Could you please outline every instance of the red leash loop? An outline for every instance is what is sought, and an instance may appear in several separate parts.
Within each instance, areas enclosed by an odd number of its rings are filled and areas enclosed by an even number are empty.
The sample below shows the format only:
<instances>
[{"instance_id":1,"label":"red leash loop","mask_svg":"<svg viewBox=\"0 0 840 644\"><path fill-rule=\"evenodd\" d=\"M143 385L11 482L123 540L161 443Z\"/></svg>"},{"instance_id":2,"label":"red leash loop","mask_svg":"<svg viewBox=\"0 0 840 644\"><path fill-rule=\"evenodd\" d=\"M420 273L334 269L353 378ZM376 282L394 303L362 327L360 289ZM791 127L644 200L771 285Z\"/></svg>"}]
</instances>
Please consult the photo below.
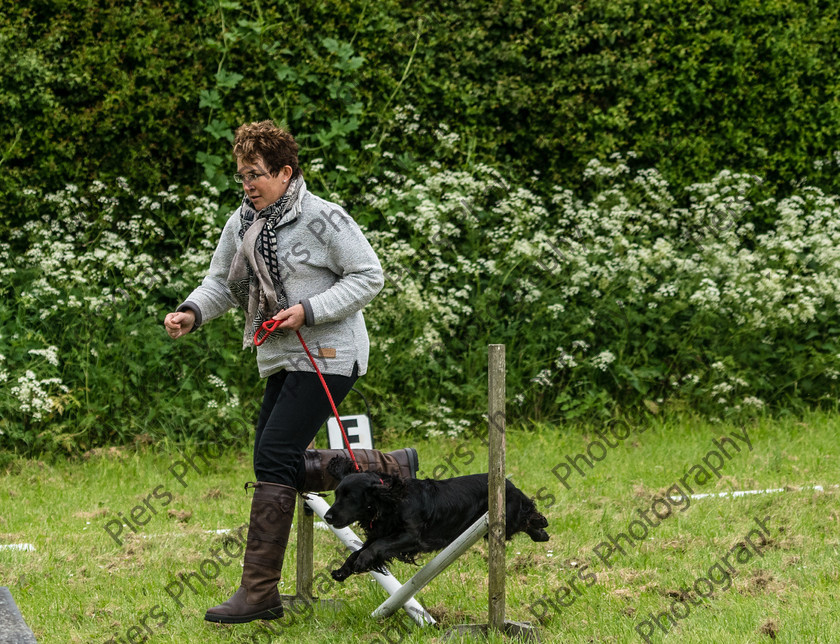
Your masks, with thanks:
<instances>
[{"instance_id":1,"label":"red leash loop","mask_svg":"<svg viewBox=\"0 0 840 644\"><path fill-rule=\"evenodd\" d=\"M329 400L334 415L341 431L343 439L357 472L361 471L349 442L348 437L338 414L336 406L323 376L308 348L299 331L295 332L317 374ZM264 322L254 335L254 343L257 347L263 344L270 334L278 328L282 321L272 319Z\"/></svg>"},{"instance_id":2,"label":"red leash loop","mask_svg":"<svg viewBox=\"0 0 840 644\"><path fill-rule=\"evenodd\" d=\"M272 320L266 320L256 332L254 336L254 344L257 346L261 346L272 332L278 328L282 321L270 319ZM262 332L265 334L261 336Z\"/></svg>"}]
</instances>

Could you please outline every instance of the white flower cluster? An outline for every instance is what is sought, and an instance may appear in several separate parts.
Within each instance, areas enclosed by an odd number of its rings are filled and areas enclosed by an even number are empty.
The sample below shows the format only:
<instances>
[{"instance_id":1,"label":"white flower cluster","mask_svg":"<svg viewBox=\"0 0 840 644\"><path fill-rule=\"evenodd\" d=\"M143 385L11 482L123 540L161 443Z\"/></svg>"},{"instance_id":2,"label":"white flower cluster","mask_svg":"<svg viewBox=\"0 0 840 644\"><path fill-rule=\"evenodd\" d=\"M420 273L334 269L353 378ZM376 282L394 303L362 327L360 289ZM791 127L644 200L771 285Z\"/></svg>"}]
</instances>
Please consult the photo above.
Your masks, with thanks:
<instances>
[{"instance_id":1,"label":"white flower cluster","mask_svg":"<svg viewBox=\"0 0 840 644\"><path fill-rule=\"evenodd\" d=\"M479 164L470 172L442 169L435 162L420 166L408 177L392 171L370 183L365 205L382 217L367 235L383 262L387 277L384 292L366 312L375 337L372 347L401 341L390 338L407 318L424 322L409 344L416 356L442 342L458 337L473 318L477 300L502 302L505 290L513 299L522 328L540 329L547 342L568 344L584 335L587 347L574 345L552 358L552 367L565 371L564 383L581 372L619 371L619 361L629 357L638 368L638 356L628 355L625 344L642 318L651 330L674 319L686 330L677 336L692 339L691 325L714 325L720 348L743 333L759 333L768 338L815 322L818 316L840 314L840 198L806 187L789 196L755 202L749 197L761 181L755 176L722 171L710 181L687 187L687 204L655 169L635 169L633 153L590 162L584 173L598 188L586 201L559 185L544 199L524 185L512 185L495 169ZM722 363L732 357L727 349L705 359L722 364L698 368L695 362L681 364L662 377L673 394L726 402L729 406L760 409L748 375L732 377ZM527 379L546 380L544 350L526 357L533 366ZM773 225L759 233L750 221L758 208ZM824 370L825 380L839 377L840 356ZM437 135L441 145L449 130L438 126ZM736 365L732 373L748 373ZM593 345L587 359L581 355Z\"/></svg>"},{"instance_id":2,"label":"white flower cluster","mask_svg":"<svg viewBox=\"0 0 840 644\"><path fill-rule=\"evenodd\" d=\"M61 409L61 398L50 391L56 389L65 394L69 393L69 389L63 384L61 378L49 378L41 379L31 370L26 370L24 374L18 377L16 385L12 387L10 392L12 397L16 402L18 411L36 421L41 421L54 412Z\"/></svg>"},{"instance_id":3,"label":"white flower cluster","mask_svg":"<svg viewBox=\"0 0 840 644\"><path fill-rule=\"evenodd\" d=\"M27 352L31 355L40 356L46 359L47 363L53 366L59 366L58 353L58 347L50 345L45 349L31 349Z\"/></svg>"},{"instance_id":4,"label":"white flower cluster","mask_svg":"<svg viewBox=\"0 0 840 644\"><path fill-rule=\"evenodd\" d=\"M323 171L324 167L324 158L314 158L310 163L309 167L309 171L313 173L318 173Z\"/></svg>"},{"instance_id":5,"label":"white flower cluster","mask_svg":"<svg viewBox=\"0 0 840 644\"><path fill-rule=\"evenodd\" d=\"M557 348L558 355L554 363L557 368L562 369L572 369L578 365L574 355L565 351L561 346Z\"/></svg>"},{"instance_id":6,"label":"white flower cluster","mask_svg":"<svg viewBox=\"0 0 840 644\"><path fill-rule=\"evenodd\" d=\"M548 386L551 382L551 369L543 369L530 381L540 386Z\"/></svg>"},{"instance_id":7,"label":"white flower cluster","mask_svg":"<svg viewBox=\"0 0 840 644\"><path fill-rule=\"evenodd\" d=\"M240 412L240 400L237 394L230 392L228 386L221 377L211 374L207 376L208 382L216 388L221 390L224 395L225 401L220 405L218 401L214 399L207 400L206 408L218 410L218 415L223 418L230 417L236 412Z\"/></svg>"},{"instance_id":8,"label":"white flower cluster","mask_svg":"<svg viewBox=\"0 0 840 644\"><path fill-rule=\"evenodd\" d=\"M161 313L146 300L154 287L180 285L181 290L192 286L204 276L224 221L219 221L219 207L212 198L219 192L206 185L203 194L185 196L177 185L151 196L135 196L124 178L109 184L94 180L88 187L71 184L56 192L41 194L30 188L27 223L11 232L15 244L24 248L23 253L11 253L9 243L0 242L0 275L17 281L17 304L26 307L42 321L61 320L55 327L64 328L90 315L109 315L119 319L122 309L131 304L155 317ZM74 400L71 390L60 378L39 376L41 367L54 371L58 367L61 349L53 344L28 347L24 344L20 349L31 361L7 364L5 357L0 362L0 382L14 382L6 402L10 411L19 413L32 422L44 422ZM161 248L166 246L173 219L188 229L199 247L184 257L161 258ZM83 352L95 359L99 356L95 346ZM229 396L228 407L239 406L234 396Z\"/></svg>"},{"instance_id":9,"label":"white flower cluster","mask_svg":"<svg viewBox=\"0 0 840 644\"><path fill-rule=\"evenodd\" d=\"M454 149L456 145L460 140L460 136L457 132L452 132L446 123L439 123L437 128L434 132L434 135L440 145L445 149Z\"/></svg>"},{"instance_id":10,"label":"white flower cluster","mask_svg":"<svg viewBox=\"0 0 840 644\"><path fill-rule=\"evenodd\" d=\"M100 196L90 198L75 185L68 185L63 190L41 196L31 195L48 205L47 213L29 220L19 232L30 241L23 255L10 256L8 244L0 244L0 275L11 275L23 270L35 270L39 276L27 283L20 295L23 304L36 310L41 320L64 313L69 308L95 313L120 309L126 300L133 298L139 302L146 297L153 286L165 283L177 287L194 284L205 273L221 229L218 219L219 207L210 197L193 195L183 197L175 185L150 197L133 195L125 179L116 180L117 189L105 194L106 187L99 181L94 182L86 194ZM166 243L165 212L180 212L182 225L188 226L199 240L199 248L188 253L183 262L172 259L156 260L148 250ZM211 196L219 192L207 185L204 190ZM178 271L172 271L174 261L179 261ZM174 282L165 276L178 275Z\"/></svg>"},{"instance_id":11,"label":"white flower cluster","mask_svg":"<svg viewBox=\"0 0 840 644\"><path fill-rule=\"evenodd\" d=\"M403 131L410 134L416 133L420 128L420 114L414 106L410 104L398 106L394 109L394 117L396 122Z\"/></svg>"},{"instance_id":12,"label":"white flower cluster","mask_svg":"<svg viewBox=\"0 0 840 644\"><path fill-rule=\"evenodd\" d=\"M594 367L602 371L606 371L610 364L614 363L616 358L612 352L608 351L603 351L591 359L591 362Z\"/></svg>"},{"instance_id":13,"label":"white flower cluster","mask_svg":"<svg viewBox=\"0 0 840 644\"><path fill-rule=\"evenodd\" d=\"M411 422L411 428L416 429L425 430L424 433L427 438L436 438L446 436L452 438L458 437L471 426L470 421L463 419L456 420L453 416L454 412L453 408L449 406L445 398L441 398L438 403L431 404L427 413L428 420L421 420L417 419Z\"/></svg>"}]
</instances>

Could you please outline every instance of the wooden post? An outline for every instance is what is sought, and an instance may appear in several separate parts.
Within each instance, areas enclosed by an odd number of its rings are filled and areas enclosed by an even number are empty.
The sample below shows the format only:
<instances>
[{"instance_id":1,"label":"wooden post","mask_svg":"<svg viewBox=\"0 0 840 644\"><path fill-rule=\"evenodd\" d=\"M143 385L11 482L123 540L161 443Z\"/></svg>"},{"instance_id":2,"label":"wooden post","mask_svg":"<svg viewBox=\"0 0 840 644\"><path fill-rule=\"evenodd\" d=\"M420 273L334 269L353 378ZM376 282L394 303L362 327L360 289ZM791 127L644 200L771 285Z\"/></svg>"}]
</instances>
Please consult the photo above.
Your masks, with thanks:
<instances>
[{"instance_id":1,"label":"wooden post","mask_svg":"<svg viewBox=\"0 0 840 644\"><path fill-rule=\"evenodd\" d=\"M488 628L504 632L505 622L505 456L505 345L494 344L488 346L488 395L489 411L488 415L489 447L489 487L488 491L489 513L489 585Z\"/></svg>"}]
</instances>

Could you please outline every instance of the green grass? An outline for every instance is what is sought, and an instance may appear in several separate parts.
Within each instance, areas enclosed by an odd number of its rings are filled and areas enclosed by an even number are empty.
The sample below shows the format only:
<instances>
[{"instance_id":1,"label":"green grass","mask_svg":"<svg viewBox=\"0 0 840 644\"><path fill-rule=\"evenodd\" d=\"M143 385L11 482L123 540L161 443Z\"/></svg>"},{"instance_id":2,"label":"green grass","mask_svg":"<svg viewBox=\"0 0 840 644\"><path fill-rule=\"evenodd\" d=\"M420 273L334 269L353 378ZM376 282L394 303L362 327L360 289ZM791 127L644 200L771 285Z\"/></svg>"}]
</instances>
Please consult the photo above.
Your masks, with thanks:
<instances>
[{"instance_id":1,"label":"green grass","mask_svg":"<svg viewBox=\"0 0 840 644\"><path fill-rule=\"evenodd\" d=\"M691 590L678 609L691 611L666 635L656 632L654 642L830 642L840 623L840 502L838 452L839 416L815 415L803 419L762 421L746 426L753 450L733 454L718 477L698 486L693 470L694 493L788 487L785 493L693 500L684 512L675 510L607 566L593 552L610 534L621 532L713 448L712 440L742 428L690 419L652 421L646 432L633 432L582 477L574 473L567 491L550 471L567 456L583 451L596 434L545 427L532 431L510 428L507 437L507 470L518 486L537 501L549 520L550 542L538 544L519 534L507 545L507 619L535 622L543 641L582 642L642 642L634 628L648 614L667 610L684 587ZM33 460L12 460L6 465L0 490L0 543L32 543L35 552L0 550L0 585L7 585L40 643L127 641L126 632L145 621L150 631L133 631L134 640L167 643L202 642L442 642L441 631L399 627L395 618L380 624L368 617L386 595L368 575L315 591L323 598L342 600L343 609L309 605L282 623L274 637L259 623L231 627L207 624L202 618L205 609L226 599L239 582L240 561L222 567L219 577L181 595L182 609L164 590L181 573L195 572L223 538L205 531L239 527L246 519L250 503L241 486L252 477L249 453L226 453L186 473L182 487L168 469L183 456L173 447L104 450L83 461L49 464ZM486 621L487 593L486 543L480 542L417 596L443 626ZM418 444L423 472L447 476L486 471L486 450L479 439L461 442L440 440ZM689 587L735 547L745 561L728 558L736 573L728 590L717 584L711 597L702 599ZM149 522L134 534L125 528L120 546L102 528L109 521L126 515L146 498L157 513L137 516ZM754 526L753 518L769 517L769 543L748 559L736 546ZM315 530L315 574L327 573L337 555L332 534ZM294 593L295 542L290 543L281 592ZM403 582L417 569L400 563L391 570ZM386 448L402 446L404 441L388 436ZM824 492L796 488L812 485L826 485Z\"/></svg>"}]
</instances>

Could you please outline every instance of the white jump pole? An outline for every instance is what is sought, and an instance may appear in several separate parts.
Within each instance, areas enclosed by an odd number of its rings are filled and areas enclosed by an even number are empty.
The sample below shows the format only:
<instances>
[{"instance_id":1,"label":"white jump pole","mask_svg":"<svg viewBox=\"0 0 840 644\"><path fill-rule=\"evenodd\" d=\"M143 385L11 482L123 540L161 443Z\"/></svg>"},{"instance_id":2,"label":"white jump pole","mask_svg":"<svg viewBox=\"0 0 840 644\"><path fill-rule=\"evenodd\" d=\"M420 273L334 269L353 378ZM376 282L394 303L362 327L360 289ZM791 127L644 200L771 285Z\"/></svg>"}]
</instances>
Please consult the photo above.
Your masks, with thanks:
<instances>
[{"instance_id":1,"label":"white jump pole","mask_svg":"<svg viewBox=\"0 0 840 644\"><path fill-rule=\"evenodd\" d=\"M486 512L482 517L428 563L397 591L395 592L372 613L372 617L389 617L408 601L412 601L413 596L423 588L470 547L487 533L488 527L488 516Z\"/></svg>"},{"instance_id":2,"label":"white jump pole","mask_svg":"<svg viewBox=\"0 0 840 644\"><path fill-rule=\"evenodd\" d=\"M347 528L336 529L325 520L325 515L330 508L329 504L317 495L303 494L306 503L328 526L337 537L352 551L358 550L363 543L351 529ZM434 618L413 598L407 602L403 601L403 607L411 618L421 627L430 624L436 624ZM401 584L389 573L385 575L371 570L370 574L385 590L391 596L402 588Z\"/></svg>"}]
</instances>

